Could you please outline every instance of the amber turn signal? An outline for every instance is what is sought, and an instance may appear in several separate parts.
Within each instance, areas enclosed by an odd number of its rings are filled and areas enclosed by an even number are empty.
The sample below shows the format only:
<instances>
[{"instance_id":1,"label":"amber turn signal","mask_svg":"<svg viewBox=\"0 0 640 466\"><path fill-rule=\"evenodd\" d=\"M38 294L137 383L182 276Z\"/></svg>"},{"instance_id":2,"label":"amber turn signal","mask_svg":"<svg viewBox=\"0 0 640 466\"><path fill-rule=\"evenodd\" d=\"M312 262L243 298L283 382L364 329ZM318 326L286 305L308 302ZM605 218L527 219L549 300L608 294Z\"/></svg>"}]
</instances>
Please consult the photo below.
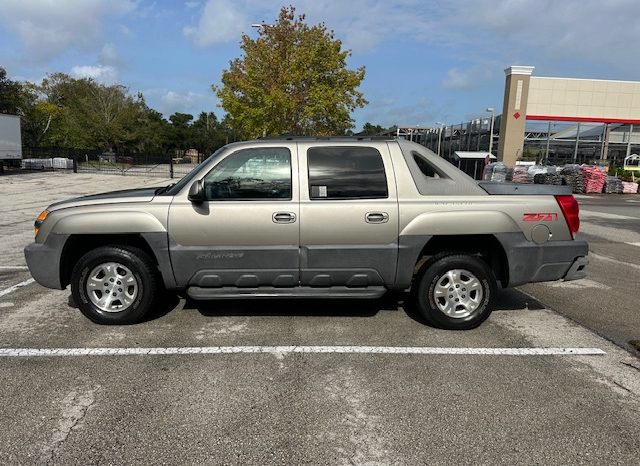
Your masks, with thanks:
<instances>
[{"instance_id":1,"label":"amber turn signal","mask_svg":"<svg viewBox=\"0 0 640 466\"><path fill-rule=\"evenodd\" d=\"M45 210L45 211L41 212L37 218L34 224L34 231L36 237L42 224L47 217L49 213L49 212Z\"/></svg>"}]
</instances>

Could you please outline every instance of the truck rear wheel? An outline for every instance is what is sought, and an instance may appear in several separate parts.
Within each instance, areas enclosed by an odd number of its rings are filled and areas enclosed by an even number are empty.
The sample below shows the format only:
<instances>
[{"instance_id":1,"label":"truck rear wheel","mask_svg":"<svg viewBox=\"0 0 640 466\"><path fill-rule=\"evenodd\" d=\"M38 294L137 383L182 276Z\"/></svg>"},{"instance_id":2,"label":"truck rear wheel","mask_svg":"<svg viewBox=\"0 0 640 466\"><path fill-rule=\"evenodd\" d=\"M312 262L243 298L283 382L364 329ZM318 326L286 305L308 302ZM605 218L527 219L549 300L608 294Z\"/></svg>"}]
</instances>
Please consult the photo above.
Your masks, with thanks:
<instances>
[{"instance_id":1,"label":"truck rear wheel","mask_svg":"<svg viewBox=\"0 0 640 466\"><path fill-rule=\"evenodd\" d=\"M153 262L145 252L137 248L126 246L104 246L90 251L80 258L73 269L71 277L71 288L74 301L84 315L95 323L116 325L136 323L140 321L152 307L158 286L158 279Z\"/></svg>"},{"instance_id":2,"label":"truck rear wheel","mask_svg":"<svg viewBox=\"0 0 640 466\"><path fill-rule=\"evenodd\" d=\"M488 318L491 313L496 291L496 279L490 267L481 258L463 254L446 253L435 256L425 263L417 277L414 286L414 297L419 311L428 323L440 328L456 330L463 330L475 328Z\"/></svg>"}]
</instances>

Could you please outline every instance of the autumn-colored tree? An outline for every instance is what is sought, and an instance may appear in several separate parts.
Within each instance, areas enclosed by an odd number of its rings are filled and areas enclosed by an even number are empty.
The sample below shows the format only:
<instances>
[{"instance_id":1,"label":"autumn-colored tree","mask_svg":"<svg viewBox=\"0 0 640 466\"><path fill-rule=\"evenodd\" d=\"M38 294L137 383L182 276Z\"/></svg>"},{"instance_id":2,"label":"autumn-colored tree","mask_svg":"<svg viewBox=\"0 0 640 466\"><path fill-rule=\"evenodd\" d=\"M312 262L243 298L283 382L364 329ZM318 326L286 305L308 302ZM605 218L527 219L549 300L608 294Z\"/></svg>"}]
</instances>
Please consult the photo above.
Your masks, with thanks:
<instances>
[{"instance_id":1,"label":"autumn-colored tree","mask_svg":"<svg viewBox=\"0 0 640 466\"><path fill-rule=\"evenodd\" d=\"M221 86L212 86L233 123L240 131L250 137L287 134L320 136L343 133L354 125L350 112L368 103L358 89L365 75L364 66L354 70L347 69L346 61L351 51L342 49L342 44L323 23L312 26L306 25L304 14L296 17L294 6L281 8L276 24L262 26L259 31L259 37L255 40L244 34L240 44L245 55L232 61L228 70L223 71Z\"/></svg>"}]
</instances>

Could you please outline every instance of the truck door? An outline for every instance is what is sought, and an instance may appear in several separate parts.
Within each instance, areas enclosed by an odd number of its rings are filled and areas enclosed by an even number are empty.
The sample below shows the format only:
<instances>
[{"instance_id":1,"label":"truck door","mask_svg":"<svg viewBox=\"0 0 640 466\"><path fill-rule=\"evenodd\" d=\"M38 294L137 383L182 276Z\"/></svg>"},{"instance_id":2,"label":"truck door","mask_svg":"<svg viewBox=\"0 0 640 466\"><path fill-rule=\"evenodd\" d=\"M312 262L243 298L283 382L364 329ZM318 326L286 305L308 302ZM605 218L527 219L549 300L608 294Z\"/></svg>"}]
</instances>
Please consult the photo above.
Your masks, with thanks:
<instances>
[{"instance_id":1,"label":"truck door","mask_svg":"<svg viewBox=\"0 0 640 466\"><path fill-rule=\"evenodd\" d=\"M300 166L300 251L301 285L319 287L339 286L362 287L377 285L392 284L395 278L398 250L398 203L393 169L387 144L373 144L369 147L358 143L347 142L330 146L310 143L298 143Z\"/></svg>"},{"instance_id":2,"label":"truck door","mask_svg":"<svg viewBox=\"0 0 640 466\"><path fill-rule=\"evenodd\" d=\"M223 159L204 176L203 181L206 200L200 204L191 203L187 197L188 188L175 196L169 211L168 225L171 260L178 286L220 287L227 286L251 288L261 286L290 287L299 285L299 215L297 154L286 147L263 145L259 147L239 149Z\"/></svg>"}]
</instances>

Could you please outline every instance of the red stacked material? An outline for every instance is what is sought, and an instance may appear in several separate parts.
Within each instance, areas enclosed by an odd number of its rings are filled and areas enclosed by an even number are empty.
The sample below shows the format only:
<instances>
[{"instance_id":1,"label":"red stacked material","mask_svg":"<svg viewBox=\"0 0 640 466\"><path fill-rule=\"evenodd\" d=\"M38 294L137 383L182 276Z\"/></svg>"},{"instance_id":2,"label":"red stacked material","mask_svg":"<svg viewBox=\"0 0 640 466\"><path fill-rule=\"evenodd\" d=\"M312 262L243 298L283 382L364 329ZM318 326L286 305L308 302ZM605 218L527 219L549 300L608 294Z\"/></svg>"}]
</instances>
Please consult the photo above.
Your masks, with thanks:
<instances>
[{"instance_id":1,"label":"red stacked material","mask_svg":"<svg viewBox=\"0 0 640 466\"><path fill-rule=\"evenodd\" d=\"M623 189L622 193L627 194L634 194L638 192L638 183L634 182L626 182L622 182Z\"/></svg>"},{"instance_id":2,"label":"red stacked material","mask_svg":"<svg viewBox=\"0 0 640 466\"><path fill-rule=\"evenodd\" d=\"M581 170L583 178L584 188L584 193L602 193L607 178L607 174L598 167L586 166L582 166Z\"/></svg>"}]
</instances>

